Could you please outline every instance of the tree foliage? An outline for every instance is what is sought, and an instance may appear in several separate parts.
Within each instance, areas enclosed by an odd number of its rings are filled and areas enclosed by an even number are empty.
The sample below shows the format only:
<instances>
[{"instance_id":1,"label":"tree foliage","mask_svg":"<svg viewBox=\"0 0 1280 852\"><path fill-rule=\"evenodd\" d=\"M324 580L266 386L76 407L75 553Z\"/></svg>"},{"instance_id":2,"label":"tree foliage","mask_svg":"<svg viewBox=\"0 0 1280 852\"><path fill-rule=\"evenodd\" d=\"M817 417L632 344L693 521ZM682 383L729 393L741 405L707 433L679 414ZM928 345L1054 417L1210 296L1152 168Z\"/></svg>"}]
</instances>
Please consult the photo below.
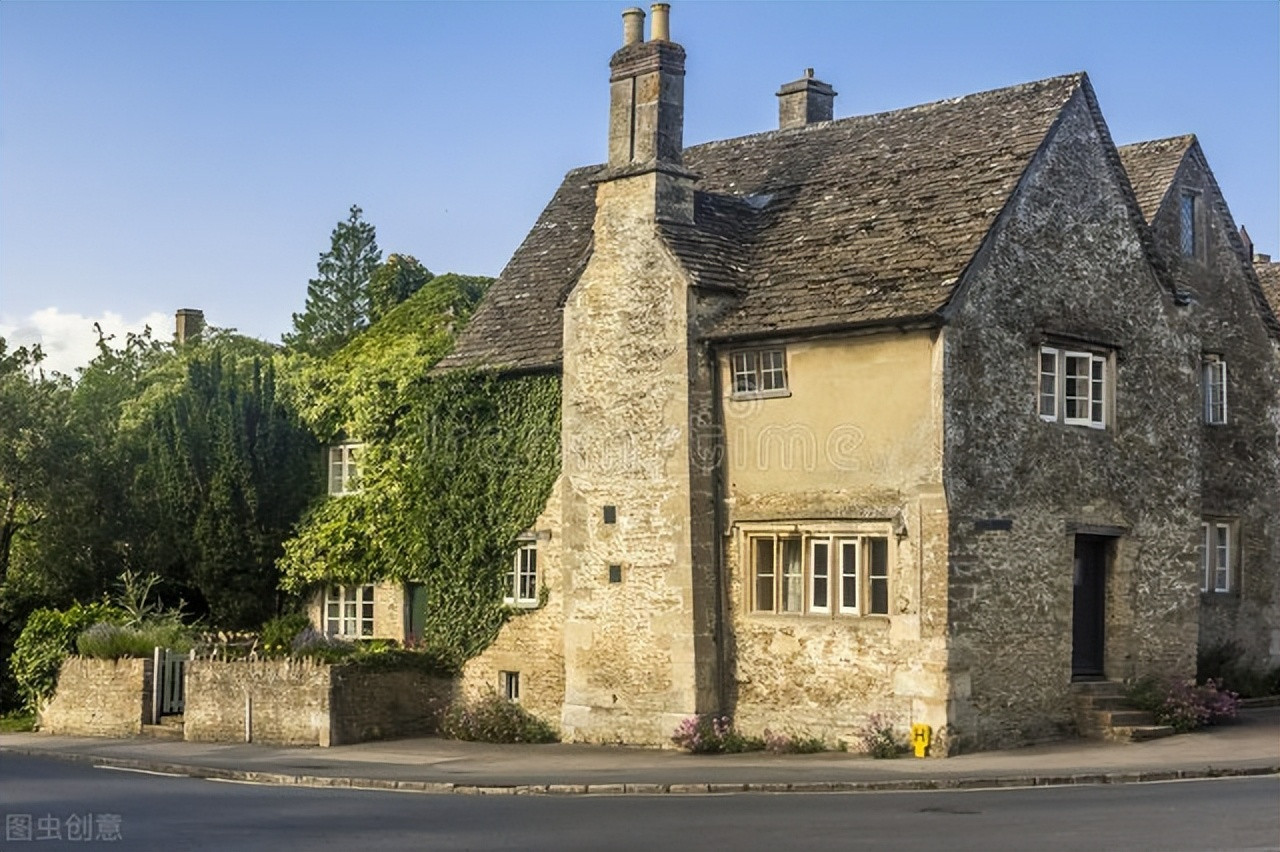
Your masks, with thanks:
<instances>
[{"instance_id":1,"label":"tree foliage","mask_svg":"<svg viewBox=\"0 0 1280 852\"><path fill-rule=\"evenodd\" d=\"M347 220L339 223L332 232L330 249L320 255L317 268L318 276L309 281L304 311L293 315L294 330L284 336L284 343L294 350L321 357L333 353L369 324L371 312L370 280L382 260L374 226L362 220L362 209L352 204Z\"/></svg>"},{"instance_id":2,"label":"tree foliage","mask_svg":"<svg viewBox=\"0 0 1280 852\"><path fill-rule=\"evenodd\" d=\"M381 265L376 268L370 278L368 287L370 312L370 324L376 324L394 308L415 294L435 276L413 256L392 253Z\"/></svg>"}]
</instances>

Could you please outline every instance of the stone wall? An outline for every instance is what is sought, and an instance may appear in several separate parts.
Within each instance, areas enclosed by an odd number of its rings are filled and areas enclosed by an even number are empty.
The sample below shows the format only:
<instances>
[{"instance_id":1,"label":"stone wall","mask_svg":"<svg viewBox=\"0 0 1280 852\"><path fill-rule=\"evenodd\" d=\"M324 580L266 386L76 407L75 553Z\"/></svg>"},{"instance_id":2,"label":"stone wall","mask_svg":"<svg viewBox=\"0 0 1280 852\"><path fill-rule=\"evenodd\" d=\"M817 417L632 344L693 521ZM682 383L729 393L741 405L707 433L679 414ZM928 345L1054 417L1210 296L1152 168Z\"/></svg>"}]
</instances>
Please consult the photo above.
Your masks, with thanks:
<instances>
[{"instance_id":1,"label":"stone wall","mask_svg":"<svg viewBox=\"0 0 1280 852\"><path fill-rule=\"evenodd\" d=\"M546 507L531 529L536 535L540 604L535 608L517 610L502 628L493 643L483 652L466 663L459 684L462 693L469 699L477 699L492 693L503 694L502 671L519 674L521 705L558 729L565 695L563 612L564 608L563 592L564 586L560 523L562 478L553 486Z\"/></svg>"},{"instance_id":2,"label":"stone wall","mask_svg":"<svg viewBox=\"0 0 1280 852\"><path fill-rule=\"evenodd\" d=\"M331 665L304 660L223 661L195 660L188 663L184 736L188 741L249 742L330 746L374 739L423 735L434 732L440 711L447 707L453 691L452 681L413 671L370 671L355 665Z\"/></svg>"},{"instance_id":3,"label":"stone wall","mask_svg":"<svg viewBox=\"0 0 1280 852\"><path fill-rule=\"evenodd\" d=\"M40 730L53 734L83 736L127 737L139 734L150 715L152 660L132 658L105 660L70 656L63 664L59 673L57 690L53 698L41 706L38 716Z\"/></svg>"},{"instance_id":4,"label":"stone wall","mask_svg":"<svg viewBox=\"0 0 1280 852\"><path fill-rule=\"evenodd\" d=\"M951 716L958 747L993 748L1070 732L1075 536L1090 533L1109 537L1105 600L1105 676L1120 679L1157 671L1190 675L1194 670L1199 584L1192 531L1197 529L1200 465L1195 343L1169 317L1178 309L1148 264L1136 211L1128 206L1109 141L1083 93L1076 94L967 274L956 316L946 330L946 488L950 513L949 610L952 678L968 682L968 695L957 693ZM1042 421L1036 404L1040 346L1054 344L1106 353L1113 384L1106 429Z\"/></svg>"}]
</instances>

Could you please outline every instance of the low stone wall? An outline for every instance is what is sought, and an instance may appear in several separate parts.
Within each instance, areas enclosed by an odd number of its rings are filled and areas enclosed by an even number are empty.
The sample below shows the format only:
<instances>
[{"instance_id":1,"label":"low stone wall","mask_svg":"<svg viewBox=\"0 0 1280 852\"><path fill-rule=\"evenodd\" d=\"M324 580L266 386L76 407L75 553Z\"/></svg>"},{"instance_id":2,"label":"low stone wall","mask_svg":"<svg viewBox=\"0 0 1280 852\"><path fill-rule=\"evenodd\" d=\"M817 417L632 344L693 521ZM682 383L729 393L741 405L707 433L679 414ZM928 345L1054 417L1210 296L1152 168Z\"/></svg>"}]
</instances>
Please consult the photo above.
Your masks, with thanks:
<instances>
[{"instance_id":1,"label":"low stone wall","mask_svg":"<svg viewBox=\"0 0 1280 852\"><path fill-rule=\"evenodd\" d=\"M52 734L84 736L126 737L140 734L144 722L150 715L152 660L129 658L115 660L69 657L61 666L55 695L39 709L39 729Z\"/></svg>"},{"instance_id":2,"label":"low stone wall","mask_svg":"<svg viewBox=\"0 0 1280 852\"><path fill-rule=\"evenodd\" d=\"M304 660L225 661L195 660L188 663L184 735L186 740L331 746L374 739L424 735L434 732L439 714L448 704L452 694L452 681L413 671L368 671L357 665L331 665Z\"/></svg>"}]
</instances>

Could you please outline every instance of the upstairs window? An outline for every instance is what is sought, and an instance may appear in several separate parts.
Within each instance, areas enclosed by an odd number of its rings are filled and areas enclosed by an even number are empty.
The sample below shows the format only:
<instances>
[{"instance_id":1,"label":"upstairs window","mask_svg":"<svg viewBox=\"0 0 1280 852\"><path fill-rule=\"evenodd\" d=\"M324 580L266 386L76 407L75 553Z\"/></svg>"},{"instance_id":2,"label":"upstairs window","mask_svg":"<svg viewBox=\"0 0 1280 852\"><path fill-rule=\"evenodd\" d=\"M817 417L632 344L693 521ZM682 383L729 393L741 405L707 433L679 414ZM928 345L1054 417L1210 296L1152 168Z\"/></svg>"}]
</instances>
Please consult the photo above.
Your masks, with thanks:
<instances>
[{"instance_id":1,"label":"upstairs window","mask_svg":"<svg viewBox=\"0 0 1280 852\"><path fill-rule=\"evenodd\" d=\"M504 598L506 603L523 607L531 607L538 605L538 580L537 547L533 541L522 543L516 552L504 586Z\"/></svg>"},{"instance_id":2,"label":"upstairs window","mask_svg":"<svg viewBox=\"0 0 1280 852\"><path fill-rule=\"evenodd\" d=\"M1225 593L1232 591L1231 568L1235 549L1234 545L1233 524L1226 522L1203 522L1200 548L1202 579L1201 588L1203 592Z\"/></svg>"},{"instance_id":3,"label":"upstairs window","mask_svg":"<svg viewBox=\"0 0 1280 852\"><path fill-rule=\"evenodd\" d=\"M785 349L778 348L734 352L731 357L732 375L732 395L739 398L752 397L786 396L788 392Z\"/></svg>"},{"instance_id":4,"label":"upstairs window","mask_svg":"<svg viewBox=\"0 0 1280 852\"><path fill-rule=\"evenodd\" d=\"M1180 197L1180 213L1179 217L1180 229L1180 244L1181 254L1185 257L1197 257L1198 251L1197 214L1198 200L1196 194L1189 192L1184 192Z\"/></svg>"},{"instance_id":5,"label":"upstairs window","mask_svg":"<svg viewBox=\"0 0 1280 852\"><path fill-rule=\"evenodd\" d=\"M328 491L330 495L339 496L359 492L360 486L359 457L363 448L362 444L355 442L345 442L329 448L328 481Z\"/></svg>"},{"instance_id":6,"label":"upstairs window","mask_svg":"<svg viewBox=\"0 0 1280 852\"><path fill-rule=\"evenodd\" d=\"M746 539L750 570L751 608L753 612L804 615L887 615L889 598L888 541L886 536L816 533L752 534Z\"/></svg>"},{"instance_id":7,"label":"upstairs window","mask_svg":"<svg viewBox=\"0 0 1280 852\"><path fill-rule=\"evenodd\" d=\"M1111 394L1111 372L1110 355L1101 352L1075 351L1043 345L1039 351L1038 384L1038 413L1042 420L1100 429L1106 428L1109 417L1109 401Z\"/></svg>"},{"instance_id":8,"label":"upstairs window","mask_svg":"<svg viewBox=\"0 0 1280 852\"><path fill-rule=\"evenodd\" d=\"M1227 371L1225 361L1218 355L1206 355L1202 361L1202 377L1203 419L1206 424L1223 425L1227 424Z\"/></svg>"}]
</instances>

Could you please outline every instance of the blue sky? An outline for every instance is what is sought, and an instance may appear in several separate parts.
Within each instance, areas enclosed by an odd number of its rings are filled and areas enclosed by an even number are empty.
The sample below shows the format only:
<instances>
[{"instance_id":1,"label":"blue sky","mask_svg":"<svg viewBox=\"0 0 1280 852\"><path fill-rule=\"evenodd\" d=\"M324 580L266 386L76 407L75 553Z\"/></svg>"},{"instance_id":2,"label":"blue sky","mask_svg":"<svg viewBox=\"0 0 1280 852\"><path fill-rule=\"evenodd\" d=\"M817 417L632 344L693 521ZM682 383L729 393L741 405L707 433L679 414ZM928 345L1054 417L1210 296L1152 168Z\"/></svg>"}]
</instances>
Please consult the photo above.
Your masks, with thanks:
<instances>
[{"instance_id":1,"label":"blue sky","mask_svg":"<svg viewBox=\"0 0 1280 852\"><path fill-rule=\"evenodd\" d=\"M275 341L289 327L333 227L353 202L363 207L384 251L414 254L432 270L497 275L567 170L605 157L608 58L620 43L623 2L529 3L34 3L0 2L0 333L13 342L43 341L52 366L68 370L90 357L94 319L118 331L149 322L167 336L176 307L202 307L211 322ZM837 89L836 117L887 110L1079 70L1088 70L1117 143L1197 132L1238 224L1246 224L1260 251L1280 254L1280 4L1269 2L772 3L674 1L671 36L687 48L685 144L769 130L776 126L776 89L809 67Z\"/></svg>"}]
</instances>

